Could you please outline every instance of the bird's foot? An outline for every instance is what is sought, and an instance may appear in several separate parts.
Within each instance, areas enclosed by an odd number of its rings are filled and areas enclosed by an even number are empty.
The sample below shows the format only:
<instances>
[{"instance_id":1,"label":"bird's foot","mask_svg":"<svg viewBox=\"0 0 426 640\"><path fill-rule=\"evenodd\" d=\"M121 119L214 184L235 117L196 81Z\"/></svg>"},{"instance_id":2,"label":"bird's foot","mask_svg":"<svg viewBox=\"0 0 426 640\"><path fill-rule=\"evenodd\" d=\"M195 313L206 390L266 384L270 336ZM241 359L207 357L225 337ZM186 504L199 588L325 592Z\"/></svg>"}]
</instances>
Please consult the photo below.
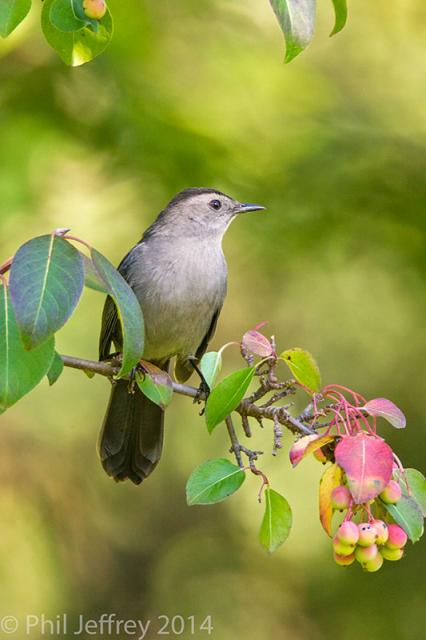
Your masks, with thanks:
<instances>
[{"instance_id":1,"label":"bird's foot","mask_svg":"<svg viewBox=\"0 0 426 640\"><path fill-rule=\"evenodd\" d=\"M209 386L203 376L202 378L196 394L194 398L194 403L199 404L204 401L206 403L209 396L211 390ZM202 416L205 412L205 404L198 415Z\"/></svg>"}]
</instances>

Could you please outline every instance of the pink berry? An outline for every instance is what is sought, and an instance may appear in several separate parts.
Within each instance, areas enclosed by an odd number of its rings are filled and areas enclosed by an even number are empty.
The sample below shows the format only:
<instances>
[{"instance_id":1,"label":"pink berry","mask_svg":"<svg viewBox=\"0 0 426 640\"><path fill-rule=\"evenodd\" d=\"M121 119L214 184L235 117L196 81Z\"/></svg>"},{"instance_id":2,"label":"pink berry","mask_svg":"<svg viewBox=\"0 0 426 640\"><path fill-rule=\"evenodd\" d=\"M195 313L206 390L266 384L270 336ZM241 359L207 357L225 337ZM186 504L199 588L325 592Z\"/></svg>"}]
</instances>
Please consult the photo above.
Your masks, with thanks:
<instances>
[{"instance_id":1,"label":"pink berry","mask_svg":"<svg viewBox=\"0 0 426 640\"><path fill-rule=\"evenodd\" d=\"M369 522L375 528L377 535L376 544L381 545L386 543L389 535L388 526L383 520L376 519Z\"/></svg>"},{"instance_id":2,"label":"pink berry","mask_svg":"<svg viewBox=\"0 0 426 640\"><path fill-rule=\"evenodd\" d=\"M400 526L396 524L390 524L388 527L388 533L389 531L388 539L386 544L388 548L393 549L400 549L405 546L407 541L408 537L404 530Z\"/></svg>"},{"instance_id":3,"label":"pink berry","mask_svg":"<svg viewBox=\"0 0 426 640\"><path fill-rule=\"evenodd\" d=\"M386 546L385 546L381 548L380 552L384 559L388 560L389 561L397 561L401 559L403 557L404 553L403 549L392 549Z\"/></svg>"},{"instance_id":4,"label":"pink berry","mask_svg":"<svg viewBox=\"0 0 426 640\"><path fill-rule=\"evenodd\" d=\"M353 553L349 555L343 556L345 555L340 555L335 552L333 552L334 561L340 566L347 566L351 565L354 561L355 560L355 556Z\"/></svg>"},{"instance_id":5,"label":"pink berry","mask_svg":"<svg viewBox=\"0 0 426 640\"><path fill-rule=\"evenodd\" d=\"M390 480L388 484L380 495L379 497L383 500L382 501L388 504L395 504L401 497L402 493L400 485L395 480Z\"/></svg>"},{"instance_id":6,"label":"pink berry","mask_svg":"<svg viewBox=\"0 0 426 640\"><path fill-rule=\"evenodd\" d=\"M363 568L368 572L375 572L379 570L382 566L384 561L382 556L380 552L379 551L374 559L367 562L363 565Z\"/></svg>"},{"instance_id":7,"label":"pink berry","mask_svg":"<svg viewBox=\"0 0 426 640\"><path fill-rule=\"evenodd\" d=\"M340 485L333 490L331 496L331 504L333 509L338 510L343 510L348 509L351 501L351 495L347 487L343 485Z\"/></svg>"},{"instance_id":8,"label":"pink berry","mask_svg":"<svg viewBox=\"0 0 426 640\"><path fill-rule=\"evenodd\" d=\"M104 17L106 13L107 9L106 4L104 0L83 0L83 9L86 16L92 19L100 19Z\"/></svg>"},{"instance_id":9,"label":"pink berry","mask_svg":"<svg viewBox=\"0 0 426 640\"><path fill-rule=\"evenodd\" d=\"M360 523L358 526L359 532L358 546L367 547L375 543L377 535L376 529L372 525L368 523Z\"/></svg>"},{"instance_id":10,"label":"pink berry","mask_svg":"<svg viewBox=\"0 0 426 640\"><path fill-rule=\"evenodd\" d=\"M356 560L362 564L369 562L375 559L378 553L377 545L373 544L367 547L361 547L357 546L354 553Z\"/></svg>"},{"instance_id":11,"label":"pink berry","mask_svg":"<svg viewBox=\"0 0 426 640\"><path fill-rule=\"evenodd\" d=\"M336 536L340 542L346 545L354 545L358 542L359 536L359 531L358 527L353 521L347 520L342 523L339 527L337 531Z\"/></svg>"}]
</instances>

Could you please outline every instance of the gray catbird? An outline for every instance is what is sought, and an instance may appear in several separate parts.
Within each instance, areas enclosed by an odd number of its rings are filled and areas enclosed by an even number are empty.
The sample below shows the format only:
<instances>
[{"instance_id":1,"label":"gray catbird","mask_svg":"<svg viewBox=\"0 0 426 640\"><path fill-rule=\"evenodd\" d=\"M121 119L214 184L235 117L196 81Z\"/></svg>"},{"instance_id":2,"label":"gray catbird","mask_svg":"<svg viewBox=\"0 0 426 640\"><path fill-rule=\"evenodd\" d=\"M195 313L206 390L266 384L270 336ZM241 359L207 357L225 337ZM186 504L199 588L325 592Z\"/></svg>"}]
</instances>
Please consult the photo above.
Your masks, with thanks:
<instances>
[{"instance_id":1,"label":"gray catbird","mask_svg":"<svg viewBox=\"0 0 426 640\"><path fill-rule=\"evenodd\" d=\"M146 231L141 240L125 257L117 268L132 288L141 305L145 321L145 359L167 371L171 359L176 355L175 377L182 382L188 379L194 369L194 363L203 355L212 336L225 298L227 285L227 266L222 250L222 238L229 225L238 214L265 209L261 206L241 203L215 189L191 188L177 194ZM163 440L163 411L136 388L130 388L128 381L118 381L113 384L109 403L100 436L99 450L103 467L108 474L118 481L128 478L137 485L152 472L160 458ZM111 298L107 298L103 313L99 347L100 360L109 359L112 342L120 352L122 342L117 311Z\"/></svg>"}]
</instances>

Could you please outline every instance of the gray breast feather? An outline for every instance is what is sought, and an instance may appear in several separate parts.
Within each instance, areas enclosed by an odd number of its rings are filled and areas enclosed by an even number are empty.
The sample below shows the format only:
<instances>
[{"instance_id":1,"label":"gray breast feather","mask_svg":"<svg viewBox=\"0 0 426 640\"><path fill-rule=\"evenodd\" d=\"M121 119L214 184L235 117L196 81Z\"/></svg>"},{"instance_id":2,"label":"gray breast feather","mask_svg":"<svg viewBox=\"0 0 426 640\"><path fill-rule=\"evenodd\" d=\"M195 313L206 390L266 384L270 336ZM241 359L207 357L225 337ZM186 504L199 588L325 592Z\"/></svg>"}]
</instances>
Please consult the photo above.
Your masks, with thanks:
<instances>
[{"instance_id":1,"label":"gray breast feather","mask_svg":"<svg viewBox=\"0 0 426 640\"><path fill-rule=\"evenodd\" d=\"M220 244L210 241L201 243L181 240L177 243L166 239L153 238L136 246L121 264L120 270L133 289L141 305L145 320L145 350L144 357L149 360L164 360L174 355L183 356L195 354L209 330L214 315L220 311L226 294L227 276L227 267Z\"/></svg>"}]
</instances>

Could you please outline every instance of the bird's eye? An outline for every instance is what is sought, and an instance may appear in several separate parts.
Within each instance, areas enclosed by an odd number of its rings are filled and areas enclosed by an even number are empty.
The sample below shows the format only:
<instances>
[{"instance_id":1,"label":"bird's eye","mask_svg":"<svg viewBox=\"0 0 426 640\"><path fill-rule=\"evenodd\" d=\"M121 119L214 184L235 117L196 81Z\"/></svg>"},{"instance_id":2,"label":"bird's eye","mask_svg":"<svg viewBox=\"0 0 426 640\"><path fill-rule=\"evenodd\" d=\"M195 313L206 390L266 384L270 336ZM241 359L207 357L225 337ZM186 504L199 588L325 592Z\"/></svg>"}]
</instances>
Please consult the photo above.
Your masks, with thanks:
<instances>
[{"instance_id":1,"label":"bird's eye","mask_svg":"<svg viewBox=\"0 0 426 640\"><path fill-rule=\"evenodd\" d=\"M214 199L210 201L209 204L211 208L217 211L218 210L221 208L222 204L219 199Z\"/></svg>"}]
</instances>

